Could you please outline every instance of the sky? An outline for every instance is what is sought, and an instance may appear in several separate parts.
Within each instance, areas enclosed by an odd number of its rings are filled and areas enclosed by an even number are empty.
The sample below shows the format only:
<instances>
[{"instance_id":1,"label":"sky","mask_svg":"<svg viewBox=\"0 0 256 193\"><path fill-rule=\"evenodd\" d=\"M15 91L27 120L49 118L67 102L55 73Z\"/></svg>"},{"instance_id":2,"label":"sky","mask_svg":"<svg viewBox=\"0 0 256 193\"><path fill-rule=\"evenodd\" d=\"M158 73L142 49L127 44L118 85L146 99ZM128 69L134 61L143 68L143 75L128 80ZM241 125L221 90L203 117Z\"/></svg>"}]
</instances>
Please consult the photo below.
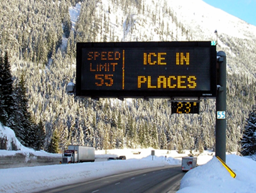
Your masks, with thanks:
<instances>
[{"instance_id":1,"label":"sky","mask_svg":"<svg viewBox=\"0 0 256 193\"><path fill-rule=\"evenodd\" d=\"M220 9L245 21L248 23L256 26L256 0L202 0L205 2L210 5Z\"/></svg>"}]
</instances>

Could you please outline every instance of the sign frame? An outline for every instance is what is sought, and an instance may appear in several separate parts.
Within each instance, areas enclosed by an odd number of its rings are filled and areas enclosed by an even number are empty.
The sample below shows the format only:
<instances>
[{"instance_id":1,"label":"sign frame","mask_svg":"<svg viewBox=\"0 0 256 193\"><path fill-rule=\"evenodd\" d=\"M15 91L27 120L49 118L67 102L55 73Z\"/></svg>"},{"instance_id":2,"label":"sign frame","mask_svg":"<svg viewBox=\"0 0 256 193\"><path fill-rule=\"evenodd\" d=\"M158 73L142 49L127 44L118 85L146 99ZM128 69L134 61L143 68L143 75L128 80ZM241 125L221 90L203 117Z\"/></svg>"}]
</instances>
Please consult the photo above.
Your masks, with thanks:
<instances>
[{"instance_id":1,"label":"sign frame","mask_svg":"<svg viewBox=\"0 0 256 193\"><path fill-rule=\"evenodd\" d=\"M76 78L76 96L88 97L95 98L141 98L159 98L182 97L209 97L213 98L216 97L216 46L211 45L211 41L187 42L182 42L93 42L85 43L79 42L77 43ZM186 48L192 49L201 48L205 48L209 49L210 65L209 63L210 75L209 79L210 83L210 90L206 91L199 90L195 91L181 90L176 91L172 90L154 90L150 89L146 90L106 90L102 89L96 90L85 90L81 88L82 84L87 84L82 81L82 73L81 71L82 67L83 53L83 49L100 49L104 48L109 49L120 49L147 48L149 47L153 49L164 48L174 48L178 50Z\"/></svg>"}]
</instances>

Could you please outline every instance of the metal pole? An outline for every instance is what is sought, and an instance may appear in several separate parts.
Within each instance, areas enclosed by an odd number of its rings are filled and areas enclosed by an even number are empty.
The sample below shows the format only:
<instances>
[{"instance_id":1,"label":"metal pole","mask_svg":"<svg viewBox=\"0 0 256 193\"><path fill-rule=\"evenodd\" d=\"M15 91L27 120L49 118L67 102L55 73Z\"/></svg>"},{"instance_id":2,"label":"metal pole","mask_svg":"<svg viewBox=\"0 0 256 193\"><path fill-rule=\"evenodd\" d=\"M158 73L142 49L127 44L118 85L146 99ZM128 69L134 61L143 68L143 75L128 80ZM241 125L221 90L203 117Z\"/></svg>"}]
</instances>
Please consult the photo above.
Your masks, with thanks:
<instances>
[{"instance_id":1,"label":"metal pole","mask_svg":"<svg viewBox=\"0 0 256 193\"><path fill-rule=\"evenodd\" d=\"M216 156L219 156L225 163L226 161L226 54L222 51L221 51L217 53L217 86L216 107Z\"/></svg>"}]
</instances>

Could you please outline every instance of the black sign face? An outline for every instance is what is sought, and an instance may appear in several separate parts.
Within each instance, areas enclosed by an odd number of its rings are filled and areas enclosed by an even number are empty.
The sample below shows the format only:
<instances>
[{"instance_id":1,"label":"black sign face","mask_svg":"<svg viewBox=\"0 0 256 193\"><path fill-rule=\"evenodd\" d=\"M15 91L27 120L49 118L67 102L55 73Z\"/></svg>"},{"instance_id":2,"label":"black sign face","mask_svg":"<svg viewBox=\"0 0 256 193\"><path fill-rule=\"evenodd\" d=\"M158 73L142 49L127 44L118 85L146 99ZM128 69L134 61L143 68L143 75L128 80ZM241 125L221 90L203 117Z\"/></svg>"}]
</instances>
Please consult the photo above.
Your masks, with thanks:
<instances>
[{"instance_id":1,"label":"black sign face","mask_svg":"<svg viewBox=\"0 0 256 193\"><path fill-rule=\"evenodd\" d=\"M76 96L101 97L168 97L177 96L216 97L216 46L211 46L211 42L121 42L117 43L77 43Z\"/></svg>"},{"instance_id":2,"label":"black sign face","mask_svg":"<svg viewBox=\"0 0 256 193\"><path fill-rule=\"evenodd\" d=\"M187 114L191 113L195 113L199 114L199 104L201 103L193 101L191 102L174 102L170 103L172 104L172 114L175 113L181 114L185 113Z\"/></svg>"}]
</instances>

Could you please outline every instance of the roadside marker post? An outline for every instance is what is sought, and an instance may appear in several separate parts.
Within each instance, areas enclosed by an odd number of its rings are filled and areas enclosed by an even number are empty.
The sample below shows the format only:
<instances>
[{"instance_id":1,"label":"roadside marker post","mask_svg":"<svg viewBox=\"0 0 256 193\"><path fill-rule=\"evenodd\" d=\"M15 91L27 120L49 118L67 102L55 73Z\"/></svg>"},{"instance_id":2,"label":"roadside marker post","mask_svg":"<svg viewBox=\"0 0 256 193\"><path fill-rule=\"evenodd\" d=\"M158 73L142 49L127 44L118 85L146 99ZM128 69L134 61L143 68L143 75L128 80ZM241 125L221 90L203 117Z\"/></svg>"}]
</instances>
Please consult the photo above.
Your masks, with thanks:
<instances>
[{"instance_id":1,"label":"roadside marker post","mask_svg":"<svg viewBox=\"0 0 256 193\"><path fill-rule=\"evenodd\" d=\"M229 167L218 155L217 158L227 170L230 174L232 176L230 177L236 178L236 173L231 169Z\"/></svg>"}]
</instances>

